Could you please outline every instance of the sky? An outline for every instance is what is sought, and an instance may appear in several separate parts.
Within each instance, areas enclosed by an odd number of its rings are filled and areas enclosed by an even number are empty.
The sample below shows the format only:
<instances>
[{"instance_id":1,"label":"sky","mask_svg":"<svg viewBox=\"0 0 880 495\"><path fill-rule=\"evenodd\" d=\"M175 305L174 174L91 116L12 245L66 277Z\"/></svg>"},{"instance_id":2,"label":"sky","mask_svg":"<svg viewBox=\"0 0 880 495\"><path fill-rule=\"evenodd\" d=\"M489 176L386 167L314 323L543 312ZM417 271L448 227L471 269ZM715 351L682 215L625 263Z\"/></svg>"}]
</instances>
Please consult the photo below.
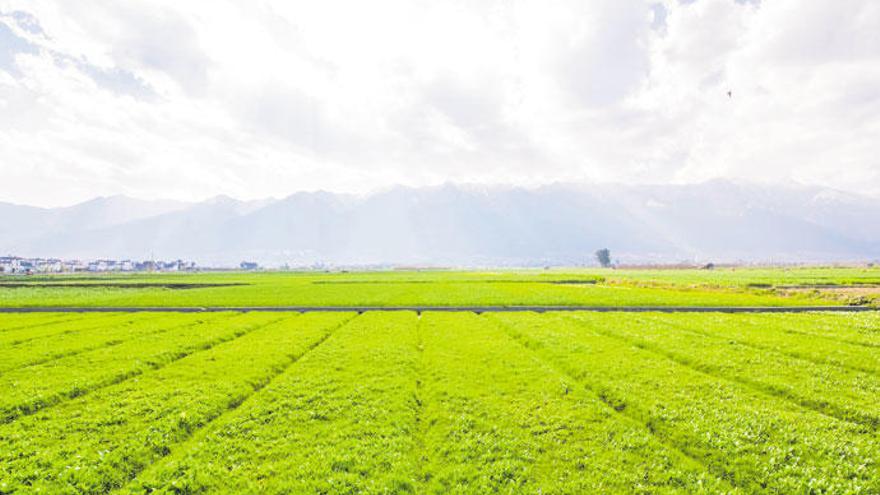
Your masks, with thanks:
<instances>
[{"instance_id":1,"label":"sky","mask_svg":"<svg viewBox=\"0 0 880 495\"><path fill-rule=\"evenodd\" d=\"M0 201L46 206L66 205L101 195L197 200L221 194L248 200L314 189L361 193L396 185L419 186L453 182L530 186L554 182L679 184L724 177L762 183L816 184L864 194L880 195L880 2L873 0L533 0L225 1L0 0Z\"/></svg>"}]
</instances>

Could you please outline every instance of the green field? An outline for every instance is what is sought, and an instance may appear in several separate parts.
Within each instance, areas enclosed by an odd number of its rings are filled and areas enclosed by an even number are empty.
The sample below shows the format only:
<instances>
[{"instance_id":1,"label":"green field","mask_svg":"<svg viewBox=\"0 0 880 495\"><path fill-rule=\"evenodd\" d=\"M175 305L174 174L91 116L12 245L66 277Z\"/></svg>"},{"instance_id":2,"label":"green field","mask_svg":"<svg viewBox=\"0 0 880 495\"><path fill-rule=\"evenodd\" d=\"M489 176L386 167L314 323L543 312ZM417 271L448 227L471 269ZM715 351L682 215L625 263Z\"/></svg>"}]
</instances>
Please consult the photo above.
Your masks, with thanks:
<instances>
[{"instance_id":1,"label":"green field","mask_svg":"<svg viewBox=\"0 0 880 495\"><path fill-rule=\"evenodd\" d=\"M0 314L0 493L467 493L471 494L692 493L880 494L880 313L680 313L364 311L358 312L66 313ZM638 273L574 272L407 272L342 274L217 274L3 279L0 283L44 285L0 288L5 306L108 306L377 305L533 304L770 306L831 303L821 295L790 296L748 284L870 284L879 272L855 274L855 269L791 276L788 272L737 274L720 282L673 272L652 277ZM220 287L170 288L155 284L246 284ZM107 283L154 285L142 288L108 287Z\"/></svg>"},{"instance_id":2,"label":"green field","mask_svg":"<svg viewBox=\"0 0 880 495\"><path fill-rule=\"evenodd\" d=\"M792 286L834 285L847 286L855 284L880 285L880 268L804 268L789 269L647 270L542 270L459 272L455 271L326 273L246 273L122 274L13 277L0 277L0 307L65 306L87 307L102 306L195 306L199 307L248 306L396 306L417 305L432 306L479 305L502 306L542 305L627 306L787 306L848 303L838 298L828 298L813 291L792 292L780 289Z\"/></svg>"}]
</instances>

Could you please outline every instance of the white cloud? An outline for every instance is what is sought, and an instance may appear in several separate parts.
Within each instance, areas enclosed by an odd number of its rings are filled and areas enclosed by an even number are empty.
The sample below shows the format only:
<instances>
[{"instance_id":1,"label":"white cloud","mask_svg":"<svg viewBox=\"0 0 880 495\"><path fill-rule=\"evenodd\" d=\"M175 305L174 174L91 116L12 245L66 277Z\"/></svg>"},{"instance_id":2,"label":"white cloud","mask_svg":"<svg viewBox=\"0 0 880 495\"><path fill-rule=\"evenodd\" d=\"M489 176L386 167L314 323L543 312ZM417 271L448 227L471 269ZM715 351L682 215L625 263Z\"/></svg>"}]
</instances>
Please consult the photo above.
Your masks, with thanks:
<instances>
[{"instance_id":1,"label":"white cloud","mask_svg":"<svg viewBox=\"0 0 880 495\"><path fill-rule=\"evenodd\" d=\"M60 205L104 193L194 199L222 193L249 198L320 188L358 192L395 183L412 185L452 181L531 183L559 180L685 182L720 176L756 180L819 183L862 192L880 193L880 49L880 5L869 0L815 1L654 0L548 3L535 0L434 2L394 0L359 2L104 1L0 0L0 81L0 199L33 204Z\"/></svg>"}]
</instances>

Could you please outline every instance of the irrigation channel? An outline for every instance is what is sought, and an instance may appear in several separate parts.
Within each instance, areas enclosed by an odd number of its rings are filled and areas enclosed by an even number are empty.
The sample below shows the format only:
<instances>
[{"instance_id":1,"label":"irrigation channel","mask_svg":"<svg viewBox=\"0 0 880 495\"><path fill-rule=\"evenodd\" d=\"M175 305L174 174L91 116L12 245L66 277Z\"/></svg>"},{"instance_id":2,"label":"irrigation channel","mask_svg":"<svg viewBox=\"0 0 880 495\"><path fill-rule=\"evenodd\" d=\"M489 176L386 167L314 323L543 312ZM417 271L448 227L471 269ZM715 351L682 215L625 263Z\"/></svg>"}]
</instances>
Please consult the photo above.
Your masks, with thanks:
<instances>
[{"instance_id":1,"label":"irrigation channel","mask_svg":"<svg viewBox=\"0 0 880 495\"><path fill-rule=\"evenodd\" d=\"M859 312L880 311L880 307L862 306L842 306L734 307L666 306L386 306L270 306L248 306L234 307L223 307L6 307L0 308L0 313L71 313L138 312L176 312L187 313L210 312L353 312L362 313L370 311L411 311L419 313L429 311L485 313L483 312L570 312L574 311L587 312L651 312L674 313L704 313L708 312L729 313L793 313L816 312Z\"/></svg>"}]
</instances>

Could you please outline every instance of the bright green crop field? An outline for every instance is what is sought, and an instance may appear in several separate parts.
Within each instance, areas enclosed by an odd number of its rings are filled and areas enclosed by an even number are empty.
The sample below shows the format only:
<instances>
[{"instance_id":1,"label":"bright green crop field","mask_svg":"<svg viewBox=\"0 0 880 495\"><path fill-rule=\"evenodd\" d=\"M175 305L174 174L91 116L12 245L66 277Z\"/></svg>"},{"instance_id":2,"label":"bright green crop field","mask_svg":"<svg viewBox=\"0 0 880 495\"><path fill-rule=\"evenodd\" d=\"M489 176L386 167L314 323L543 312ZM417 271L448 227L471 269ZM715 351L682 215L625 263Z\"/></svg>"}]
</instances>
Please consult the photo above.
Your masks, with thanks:
<instances>
[{"instance_id":1,"label":"bright green crop field","mask_svg":"<svg viewBox=\"0 0 880 495\"><path fill-rule=\"evenodd\" d=\"M826 297L816 290L785 291L789 287L839 286L850 287L857 285L880 286L880 268L800 268L792 269L642 270L540 270L463 272L455 271L420 271L337 273L233 272L122 275L118 274L0 277L0 307L66 306L87 307L103 306L120 307L194 306L198 307L287 306L523 306L531 305L596 306L790 306L848 304L847 300ZM870 302L870 297L859 302Z\"/></svg>"},{"instance_id":2,"label":"bright green crop field","mask_svg":"<svg viewBox=\"0 0 880 495\"><path fill-rule=\"evenodd\" d=\"M297 494L488 494L681 493L880 494L880 312L729 313L421 311L303 312L114 312L0 313L0 494L164 493ZM642 273L569 272L410 272L335 274L242 273L1 279L5 306L203 306L465 305L779 306L836 303L820 294L785 294L771 285L869 285L877 271L841 273L736 274L720 282L680 273L652 278Z\"/></svg>"}]
</instances>

